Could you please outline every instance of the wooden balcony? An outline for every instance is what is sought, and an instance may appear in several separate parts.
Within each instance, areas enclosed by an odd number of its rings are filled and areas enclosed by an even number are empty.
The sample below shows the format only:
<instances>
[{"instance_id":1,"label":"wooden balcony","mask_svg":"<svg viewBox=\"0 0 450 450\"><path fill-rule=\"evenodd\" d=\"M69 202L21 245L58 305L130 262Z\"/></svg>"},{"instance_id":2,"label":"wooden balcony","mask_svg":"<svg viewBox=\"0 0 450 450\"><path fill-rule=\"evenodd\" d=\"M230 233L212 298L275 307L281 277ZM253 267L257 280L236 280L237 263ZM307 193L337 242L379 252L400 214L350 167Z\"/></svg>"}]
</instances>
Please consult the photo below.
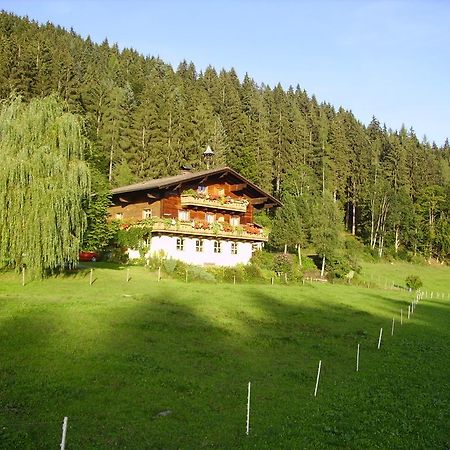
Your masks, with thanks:
<instances>
[{"instance_id":1,"label":"wooden balcony","mask_svg":"<svg viewBox=\"0 0 450 450\"><path fill-rule=\"evenodd\" d=\"M246 231L244 227L237 227L231 230L227 230L221 229L219 223L212 224L212 228L197 228L190 223L182 223L178 222L174 224L163 222L155 222L153 225L152 233L158 233L173 234L189 236L232 239L245 240L251 241L266 242L268 241L268 237L261 228L259 233L251 232Z\"/></svg>"},{"instance_id":2,"label":"wooden balcony","mask_svg":"<svg viewBox=\"0 0 450 450\"><path fill-rule=\"evenodd\" d=\"M237 200L227 197L216 199L212 199L205 197L198 197L191 195L181 195L181 206L196 206L206 208L218 209L223 210L239 212L246 212L248 204L247 200Z\"/></svg>"}]
</instances>

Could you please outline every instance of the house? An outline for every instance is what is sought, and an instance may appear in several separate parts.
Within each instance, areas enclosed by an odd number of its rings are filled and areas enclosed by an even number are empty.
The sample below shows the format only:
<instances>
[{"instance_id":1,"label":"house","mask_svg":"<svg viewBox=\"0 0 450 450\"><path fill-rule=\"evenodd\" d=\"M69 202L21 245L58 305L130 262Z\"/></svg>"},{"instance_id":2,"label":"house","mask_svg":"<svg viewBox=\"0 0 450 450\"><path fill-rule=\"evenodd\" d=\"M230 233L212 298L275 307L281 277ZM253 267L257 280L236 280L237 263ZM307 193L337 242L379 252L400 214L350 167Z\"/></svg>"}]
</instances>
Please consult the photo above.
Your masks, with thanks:
<instances>
[{"instance_id":1,"label":"house","mask_svg":"<svg viewBox=\"0 0 450 450\"><path fill-rule=\"evenodd\" d=\"M151 224L152 230L148 240L149 249L147 255L159 255L183 261L190 264L230 266L249 263L253 250L261 248L268 239L267 230L253 222L254 212L266 208L282 206L278 200L229 167L221 167L196 172L186 171L179 175L151 180L127 186L120 187L112 190L112 205L109 209L110 219L120 220L124 227L140 226L144 223ZM129 249L129 258L135 258L139 256L137 249Z\"/></svg>"}]
</instances>

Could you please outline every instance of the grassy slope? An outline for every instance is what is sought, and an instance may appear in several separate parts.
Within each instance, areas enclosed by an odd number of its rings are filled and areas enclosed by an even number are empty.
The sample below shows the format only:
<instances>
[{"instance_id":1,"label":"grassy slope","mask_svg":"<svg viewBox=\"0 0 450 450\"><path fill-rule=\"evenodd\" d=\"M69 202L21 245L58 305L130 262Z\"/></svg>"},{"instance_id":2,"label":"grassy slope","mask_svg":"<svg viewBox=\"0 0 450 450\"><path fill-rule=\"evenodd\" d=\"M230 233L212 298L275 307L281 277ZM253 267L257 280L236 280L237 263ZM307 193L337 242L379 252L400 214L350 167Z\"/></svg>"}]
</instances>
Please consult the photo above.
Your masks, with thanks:
<instances>
[{"instance_id":1,"label":"grassy slope","mask_svg":"<svg viewBox=\"0 0 450 450\"><path fill-rule=\"evenodd\" d=\"M68 449L221 448L405 448L450 448L450 397L449 300L433 299L420 304L412 320L390 336L390 323L401 307L405 310L412 296L402 292L327 285L299 286L211 285L163 280L159 285L143 268L131 268L132 281L125 283L125 270L96 270L94 286L89 286L89 273L21 285L16 274L3 274L0 280L0 448L41 449L58 448L63 415L69 416ZM450 291L448 267L429 273L419 268L424 283ZM251 436L245 437L246 390L248 380L252 380ZM319 358L324 363L318 398L312 396ZM364 267L365 275L388 274L389 266ZM354 373L356 343L361 343L361 373ZM385 338L380 351L376 349L379 328L383 325ZM398 266L389 273L389 278L403 271L411 274L413 269ZM169 417L155 417L158 412L171 409Z\"/></svg>"}]
</instances>

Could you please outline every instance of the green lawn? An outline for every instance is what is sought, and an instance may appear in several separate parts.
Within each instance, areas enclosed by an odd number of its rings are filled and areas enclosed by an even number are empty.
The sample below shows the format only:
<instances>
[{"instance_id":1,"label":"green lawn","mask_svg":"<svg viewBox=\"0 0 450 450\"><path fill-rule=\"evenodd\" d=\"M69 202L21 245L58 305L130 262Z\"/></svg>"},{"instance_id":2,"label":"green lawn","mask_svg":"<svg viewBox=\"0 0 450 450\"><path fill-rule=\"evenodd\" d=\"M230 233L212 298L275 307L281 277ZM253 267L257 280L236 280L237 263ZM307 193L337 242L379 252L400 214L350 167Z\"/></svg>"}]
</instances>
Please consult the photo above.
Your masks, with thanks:
<instances>
[{"instance_id":1,"label":"green lawn","mask_svg":"<svg viewBox=\"0 0 450 450\"><path fill-rule=\"evenodd\" d=\"M89 287L89 269L75 275L32 282L22 288L20 276L10 273L0 275L0 448L48 449L60 446L62 417L70 417L66 449L195 449L206 448L283 449L338 448L361 449L450 449L450 301L446 296L422 301L411 320L396 324L394 337L390 335L393 315L398 320L401 307L405 312L413 294L396 290L371 289L336 285L275 286L184 283L164 279L157 284L155 275L138 266L130 268L131 281L126 283L126 269L96 266L93 285ZM364 267L363 277L381 275L397 283L416 270L430 290L450 292L450 269L376 265ZM247 382L252 381L251 435L245 436ZM317 399L313 395L318 361L322 359L322 372ZM360 373L355 372L356 344L361 343ZM380 326L385 330L380 351L376 349ZM157 414L170 409L168 417Z\"/></svg>"}]
</instances>

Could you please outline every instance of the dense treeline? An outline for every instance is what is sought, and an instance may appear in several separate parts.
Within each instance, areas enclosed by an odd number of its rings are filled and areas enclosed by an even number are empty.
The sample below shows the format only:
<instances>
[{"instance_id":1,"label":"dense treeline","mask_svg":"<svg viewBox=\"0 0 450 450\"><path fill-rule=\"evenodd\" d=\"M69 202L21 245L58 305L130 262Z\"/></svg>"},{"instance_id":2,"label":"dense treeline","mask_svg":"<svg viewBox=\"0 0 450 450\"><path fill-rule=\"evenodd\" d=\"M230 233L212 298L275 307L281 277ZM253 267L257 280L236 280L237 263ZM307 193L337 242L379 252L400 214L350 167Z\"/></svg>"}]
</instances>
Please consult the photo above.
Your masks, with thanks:
<instances>
[{"instance_id":1,"label":"dense treeline","mask_svg":"<svg viewBox=\"0 0 450 450\"><path fill-rule=\"evenodd\" d=\"M294 239L287 233L276 236L279 244L298 245L313 239L314 226L309 222L309 231L300 229L306 211L314 211L313 198L333 202L341 210L345 228L381 254L386 247L441 258L450 255L450 148L448 141L441 147L418 139L413 130L388 131L375 117L367 128L349 111L322 103L299 87L284 90L281 86L257 85L247 74L241 82L233 70L217 72L212 66L199 74L192 63L182 62L176 70L157 58L143 56L131 49L121 50L105 41L100 45L51 24L42 25L4 12L0 14L0 98L6 98L14 91L28 99L56 92L69 106L70 110L84 117L86 132L94 146L89 162L99 175L97 184L100 190L102 176L113 186L177 173L182 163L203 169L202 153L208 144L215 150L215 165L227 164L296 208L289 218L278 216L285 224L294 223L299 231ZM320 217L320 207L315 217Z\"/></svg>"}]
</instances>

